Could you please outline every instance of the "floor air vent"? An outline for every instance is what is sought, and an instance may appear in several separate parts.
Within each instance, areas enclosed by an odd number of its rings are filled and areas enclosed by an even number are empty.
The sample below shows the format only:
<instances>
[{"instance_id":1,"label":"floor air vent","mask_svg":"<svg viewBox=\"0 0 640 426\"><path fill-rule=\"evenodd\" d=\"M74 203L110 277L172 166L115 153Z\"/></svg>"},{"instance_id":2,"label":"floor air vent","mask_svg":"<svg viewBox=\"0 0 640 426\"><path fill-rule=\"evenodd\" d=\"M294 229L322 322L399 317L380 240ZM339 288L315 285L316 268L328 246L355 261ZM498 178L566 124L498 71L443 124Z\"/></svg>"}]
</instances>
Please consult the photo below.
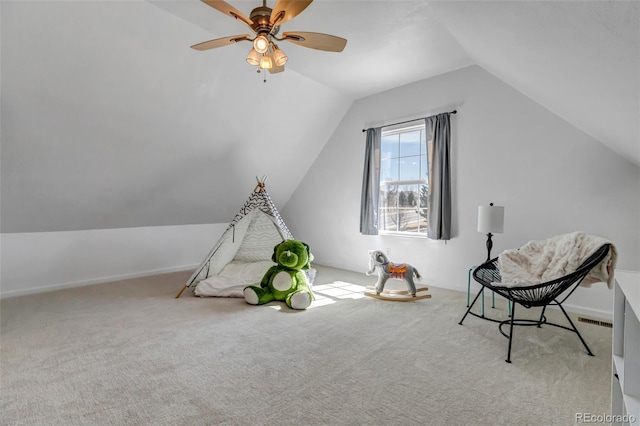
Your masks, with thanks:
<instances>
[{"instance_id":1,"label":"floor air vent","mask_svg":"<svg viewBox=\"0 0 640 426\"><path fill-rule=\"evenodd\" d=\"M586 323L600 326L610 328L612 328L612 323L607 321L596 320L582 317L578 317L578 321Z\"/></svg>"}]
</instances>

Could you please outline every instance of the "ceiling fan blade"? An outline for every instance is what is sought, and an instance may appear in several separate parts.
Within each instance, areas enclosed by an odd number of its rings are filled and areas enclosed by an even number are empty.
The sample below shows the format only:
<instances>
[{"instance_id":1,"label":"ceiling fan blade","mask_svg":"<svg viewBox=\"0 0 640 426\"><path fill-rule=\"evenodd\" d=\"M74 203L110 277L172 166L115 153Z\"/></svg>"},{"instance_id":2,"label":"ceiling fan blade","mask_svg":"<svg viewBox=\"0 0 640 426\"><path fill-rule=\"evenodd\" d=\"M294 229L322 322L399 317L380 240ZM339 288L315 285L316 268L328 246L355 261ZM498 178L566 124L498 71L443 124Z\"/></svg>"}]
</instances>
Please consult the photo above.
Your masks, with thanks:
<instances>
[{"instance_id":1,"label":"ceiling fan blade","mask_svg":"<svg viewBox=\"0 0 640 426\"><path fill-rule=\"evenodd\" d=\"M228 15L243 22L250 27L253 25L252 21L241 12L226 2L222 0L201 0L201 1L223 13Z\"/></svg>"},{"instance_id":2,"label":"ceiling fan blade","mask_svg":"<svg viewBox=\"0 0 640 426\"><path fill-rule=\"evenodd\" d=\"M211 40L196 44L190 47L196 50L202 51L220 47L246 40L250 41L251 39L248 34L238 35L232 36Z\"/></svg>"},{"instance_id":3,"label":"ceiling fan blade","mask_svg":"<svg viewBox=\"0 0 640 426\"><path fill-rule=\"evenodd\" d=\"M314 0L278 0L274 6L270 18L270 23L273 25L280 25L301 13Z\"/></svg>"},{"instance_id":4,"label":"ceiling fan blade","mask_svg":"<svg viewBox=\"0 0 640 426\"><path fill-rule=\"evenodd\" d=\"M342 52L347 42L347 40L343 38L331 35L321 33L309 32L284 32L282 40L284 40L305 47L320 50L334 52Z\"/></svg>"}]
</instances>

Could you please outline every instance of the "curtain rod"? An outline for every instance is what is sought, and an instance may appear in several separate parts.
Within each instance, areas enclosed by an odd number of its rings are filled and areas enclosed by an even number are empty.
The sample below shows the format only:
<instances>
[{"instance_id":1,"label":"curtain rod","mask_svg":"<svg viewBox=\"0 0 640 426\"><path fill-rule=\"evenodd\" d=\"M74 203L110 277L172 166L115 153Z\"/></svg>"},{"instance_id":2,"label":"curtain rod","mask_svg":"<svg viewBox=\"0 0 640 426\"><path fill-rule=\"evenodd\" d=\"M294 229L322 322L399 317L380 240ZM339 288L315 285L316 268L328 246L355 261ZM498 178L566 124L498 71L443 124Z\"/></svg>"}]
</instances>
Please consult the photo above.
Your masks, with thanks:
<instances>
[{"instance_id":1,"label":"curtain rod","mask_svg":"<svg viewBox=\"0 0 640 426\"><path fill-rule=\"evenodd\" d=\"M429 117L422 117L424 118L419 118L411 120L404 121L402 122L385 125L379 127L387 127L402 124L408 123L423 119ZM450 114L457 114L457 110L453 110L453 111L447 113ZM366 132L366 129L362 129L362 132Z\"/></svg>"}]
</instances>

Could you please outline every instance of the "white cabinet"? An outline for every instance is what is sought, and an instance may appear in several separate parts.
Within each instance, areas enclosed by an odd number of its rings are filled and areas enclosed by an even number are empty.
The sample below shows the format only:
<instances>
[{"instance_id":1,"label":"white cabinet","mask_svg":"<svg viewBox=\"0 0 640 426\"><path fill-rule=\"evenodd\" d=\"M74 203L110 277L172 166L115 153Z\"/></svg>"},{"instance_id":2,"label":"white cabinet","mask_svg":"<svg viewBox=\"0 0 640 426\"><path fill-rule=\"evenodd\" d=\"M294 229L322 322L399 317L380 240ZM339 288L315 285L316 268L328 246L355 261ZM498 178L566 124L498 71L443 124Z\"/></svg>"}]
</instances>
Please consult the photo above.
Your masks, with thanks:
<instances>
[{"instance_id":1,"label":"white cabinet","mask_svg":"<svg viewBox=\"0 0 640 426\"><path fill-rule=\"evenodd\" d=\"M612 419L612 425L640 425L640 286L640 273L616 270L615 277L613 316L612 369L612 405L611 409Z\"/></svg>"}]
</instances>

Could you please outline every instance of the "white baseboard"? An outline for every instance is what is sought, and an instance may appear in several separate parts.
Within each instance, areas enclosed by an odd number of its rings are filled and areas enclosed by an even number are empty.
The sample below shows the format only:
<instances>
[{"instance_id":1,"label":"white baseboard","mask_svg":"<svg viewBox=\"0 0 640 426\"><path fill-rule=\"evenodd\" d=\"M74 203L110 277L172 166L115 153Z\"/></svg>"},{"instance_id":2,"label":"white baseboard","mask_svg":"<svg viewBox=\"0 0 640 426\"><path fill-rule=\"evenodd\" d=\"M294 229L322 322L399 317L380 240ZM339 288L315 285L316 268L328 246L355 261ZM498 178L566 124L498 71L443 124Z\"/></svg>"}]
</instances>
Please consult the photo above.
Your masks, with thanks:
<instances>
[{"instance_id":1,"label":"white baseboard","mask_svg":"<svg viewBox=\"0 0 640 426\"><path fill-rule=\"evenodd\" d=\"M124 280L175 272L190 270L195 270L200 264L194 264L190 265L176 267L145 271L140 272L93 279L89 280L47 285L44 286L25 289L2 292L0 296L2 299L7 298L47 292L71 288L119 281Z\"/></svg>"},{"instance_id":2,"label":"white baseboard","mask_svg":"<svg viewBox=\"0 0 640 426\"><path fill-rule=\"evenodd\" d=\"M201 225L189 225L55 232L25 233L0 233L0 298L11 297L86 285L95 284L196 268L204 258L229 224L205 224Z\"/></svg>"},{"instance_id":3,"label":"white baseboard","mask_svg":"<svg viewBox=\"0 0 640 426\"><path fill-rule=\"evenodd\" d=\"M567 302L562 304L567 312L593 319L612 321L613 317L612 310L613 305L612 298L612 292L608 289L604 283L593 284L600 288L580 288L572 295L567 300ZM491 291L485 291L485 307L491 306ZM471 288L470 302L476 295L479 288ZM574 297L577 302L582 302L583 304L570 303ZM554 305L549 305L550 309L560 309ZM495 299L505 301L500 295Z\"/></svg>"},{"instance_id":4,"label":"white baseboard","mask_svg":"<svg viewBox=\"0 0 640 426\"><path fill-rule=\"evenodd\" d=\"M569 312L592 319L611 321L613 320L613 315L612 311L608 311L597 309L568 304L561 305Z\"/></svg>"}]
</instances>

